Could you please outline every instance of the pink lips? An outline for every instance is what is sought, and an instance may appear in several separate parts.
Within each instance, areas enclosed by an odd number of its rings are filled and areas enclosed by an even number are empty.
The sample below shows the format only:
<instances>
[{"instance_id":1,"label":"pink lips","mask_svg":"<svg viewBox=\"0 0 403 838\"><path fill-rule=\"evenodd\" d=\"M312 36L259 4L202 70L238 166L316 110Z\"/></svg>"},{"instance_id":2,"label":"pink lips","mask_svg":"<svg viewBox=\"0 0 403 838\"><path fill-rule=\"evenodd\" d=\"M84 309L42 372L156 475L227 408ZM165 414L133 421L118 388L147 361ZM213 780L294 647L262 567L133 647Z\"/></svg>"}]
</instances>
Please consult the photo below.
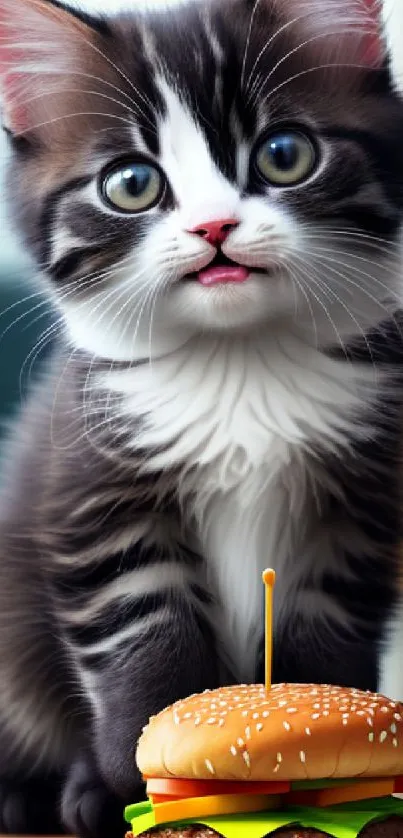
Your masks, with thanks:
<instances>
[{"instance_id":1,"label":"pink lips","mask_svg":"<svg viewBox=\"0 0 403 838\"><path fill-rule=\"evenodd\" d=\"M219 284L238 283L243 283L249 278L249 270L242 266L231 266L223 265L221 266L214 266L200 271L197 276L198 281L205 286L210 286Z\"/></svg>"}]
</instances>

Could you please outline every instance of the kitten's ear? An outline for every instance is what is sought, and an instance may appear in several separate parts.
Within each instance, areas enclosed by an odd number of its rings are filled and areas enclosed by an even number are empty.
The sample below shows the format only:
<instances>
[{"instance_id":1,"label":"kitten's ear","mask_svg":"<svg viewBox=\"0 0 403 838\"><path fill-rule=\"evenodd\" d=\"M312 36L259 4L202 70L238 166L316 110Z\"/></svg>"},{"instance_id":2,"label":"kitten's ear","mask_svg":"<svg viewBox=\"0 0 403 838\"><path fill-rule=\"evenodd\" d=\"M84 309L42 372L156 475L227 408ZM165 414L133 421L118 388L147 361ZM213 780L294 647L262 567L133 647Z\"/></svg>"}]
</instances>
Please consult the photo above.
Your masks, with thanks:
<instances>
[{"instance_id":1,"label":"kitten's ear","mask_svg":"<svg viewBox=\"0 0 403 838\"><path fill-rule=\"evenodd\" d=\"M381 68L386 61L387 51L382 24L381 0L290 0L290 4L301 22L303 29L310 33L312 49L319 57L322 53L323 59L332 58L342 64L366 68ZM400 4L402 0L391 0L392 3Z\"/></svg>"},{"instance_id":2,"label":"kitten's ear","mask_svg":"<svg viewBox=\"0 0 403 838\"><path fill-rule=\"evenodd\" d=\"M0 86L4 125L13 135L20 135L48 122L57 116L54 106L55 97L63 93L65 89L77 85L77 75L95 38L95 32L82 17L75 14L56 0L0 0Z\"/></svg>"}]
</instances>

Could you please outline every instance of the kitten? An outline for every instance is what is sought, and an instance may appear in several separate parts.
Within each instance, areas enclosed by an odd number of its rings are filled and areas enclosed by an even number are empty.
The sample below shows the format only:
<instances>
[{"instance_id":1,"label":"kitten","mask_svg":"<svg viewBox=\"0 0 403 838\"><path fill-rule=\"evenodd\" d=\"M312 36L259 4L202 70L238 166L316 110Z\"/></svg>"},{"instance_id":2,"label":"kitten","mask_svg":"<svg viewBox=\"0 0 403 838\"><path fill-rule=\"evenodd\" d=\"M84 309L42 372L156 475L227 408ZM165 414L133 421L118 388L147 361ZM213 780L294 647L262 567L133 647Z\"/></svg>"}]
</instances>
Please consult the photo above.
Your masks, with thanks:
<instances>
[{"instance_id":1,"label":"kitten","mask_svg":"<svg viewBox=\"0 0 403 838\"><path fill-rule=\"evenodd\" d=\"M389 344L398 307L403 206L403 105L393 86L387 50L368 4L349 0L208 0L157 11L132 10L109 18L68 9L55 0L0 0L0 58L5 124L13 151L7 190L18 227L61 318L59 346L50 368L22 412L4 481L0 533L0 833L45 833L63 826L81 836L103 836L122 829L122 804L142 792L134 764L135 741L151 713L192 691L261 677L262 605L261 570L269 564L277 569L274 679L330 681L374 689L378 678L374 649L396 596L397 492L395 470L401 384Z\"/></svg>"}]
</instances>

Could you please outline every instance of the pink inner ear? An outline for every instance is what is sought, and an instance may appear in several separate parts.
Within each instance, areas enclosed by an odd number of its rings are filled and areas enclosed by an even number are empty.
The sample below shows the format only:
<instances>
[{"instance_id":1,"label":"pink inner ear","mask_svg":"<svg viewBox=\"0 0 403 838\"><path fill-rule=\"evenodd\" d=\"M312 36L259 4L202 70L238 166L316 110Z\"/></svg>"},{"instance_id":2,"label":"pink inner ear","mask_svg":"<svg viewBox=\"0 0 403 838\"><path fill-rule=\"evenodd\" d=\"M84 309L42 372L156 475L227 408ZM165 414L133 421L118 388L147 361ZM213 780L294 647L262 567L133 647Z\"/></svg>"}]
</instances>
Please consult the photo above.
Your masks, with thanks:
<instances>
[{"instance_id":1,"label":"pink inner ear","mask_svg":"<svg viewBox=\"0 0 403 838\"><path fill-rule=\"evenodd\" d=\"M4 127L16 135L21 134L29 130L29 115L28 108L22 104L20 105L10 102L7 103L7 93L5 93L4 122Z\"/></svg>"},{"instance_id":2,"label":"pink inner ear","mask_svg":"<svg viewBox=\"0 0 403 838\"><path fill-rule=\"evenodd\" d=\"M382 66L384 55L384 51L381 32L381 20L379 0L363 0L364 5L368 8L371 24L368 28L373 28L373 32L368 33L363 40L363 59L366 65L376 67Z\"/></svg>"},{"instance_id":3,"label":"pink inner ear","mask_svg":"<svg viewBox=\"0 0 403 838\"><path fill-rule=\"evenodd\" d=\"M27 130L29 126L28 108L23 99L29 98L28 91L24 96L24 87L26 90L26 79L23 72L13 72L13 67L18 66L21 62L22 51L18 49L12 49L10 44L14 39L19 40L18 27L12 26L9 17L0 21L0 86L4 126L14 133L20 133ZM0 15L2 11L0 2Z\"/></svg>"},{"instance_id":4,"label":"pink inner ear","mask_svg":"<svg viewBox=\"0 0 403 838\"><path fill-rule=\"evenodd\" d=\"M29 129L29 109L26 100L30 97L27 91L24 95L24 87L26 91L26 79L23 73L4 72L0 64L0 72L2 76L1 95L3 106L3 118L4 126L13 133L21 133Z\"/></svg>"}]
</instances>

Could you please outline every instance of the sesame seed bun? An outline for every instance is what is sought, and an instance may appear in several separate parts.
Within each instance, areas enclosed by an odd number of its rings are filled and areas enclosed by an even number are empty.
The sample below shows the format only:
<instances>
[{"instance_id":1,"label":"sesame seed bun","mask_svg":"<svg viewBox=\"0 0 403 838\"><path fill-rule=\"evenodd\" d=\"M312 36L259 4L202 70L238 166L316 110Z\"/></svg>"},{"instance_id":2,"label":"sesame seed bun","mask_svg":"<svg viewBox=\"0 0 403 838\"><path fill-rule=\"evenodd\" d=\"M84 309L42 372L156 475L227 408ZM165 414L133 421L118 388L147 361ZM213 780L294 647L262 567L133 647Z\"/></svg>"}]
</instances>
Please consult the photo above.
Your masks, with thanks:
<instances>
[{"instance_id":1,"label":"sesame seed bun","mask_svg":"<svg viewBox=\"0 0 403 838\"><path fill-rule=\"evenodd\" d=\"M380 695L342 687L322 685L277 684L267 695L263 685L233 686L194 695L173 705L151 719L139 740L136 757L138 766L144 777L265 781L394 776L403 774L403 706Z\"/></svg>"}]
</instances>

